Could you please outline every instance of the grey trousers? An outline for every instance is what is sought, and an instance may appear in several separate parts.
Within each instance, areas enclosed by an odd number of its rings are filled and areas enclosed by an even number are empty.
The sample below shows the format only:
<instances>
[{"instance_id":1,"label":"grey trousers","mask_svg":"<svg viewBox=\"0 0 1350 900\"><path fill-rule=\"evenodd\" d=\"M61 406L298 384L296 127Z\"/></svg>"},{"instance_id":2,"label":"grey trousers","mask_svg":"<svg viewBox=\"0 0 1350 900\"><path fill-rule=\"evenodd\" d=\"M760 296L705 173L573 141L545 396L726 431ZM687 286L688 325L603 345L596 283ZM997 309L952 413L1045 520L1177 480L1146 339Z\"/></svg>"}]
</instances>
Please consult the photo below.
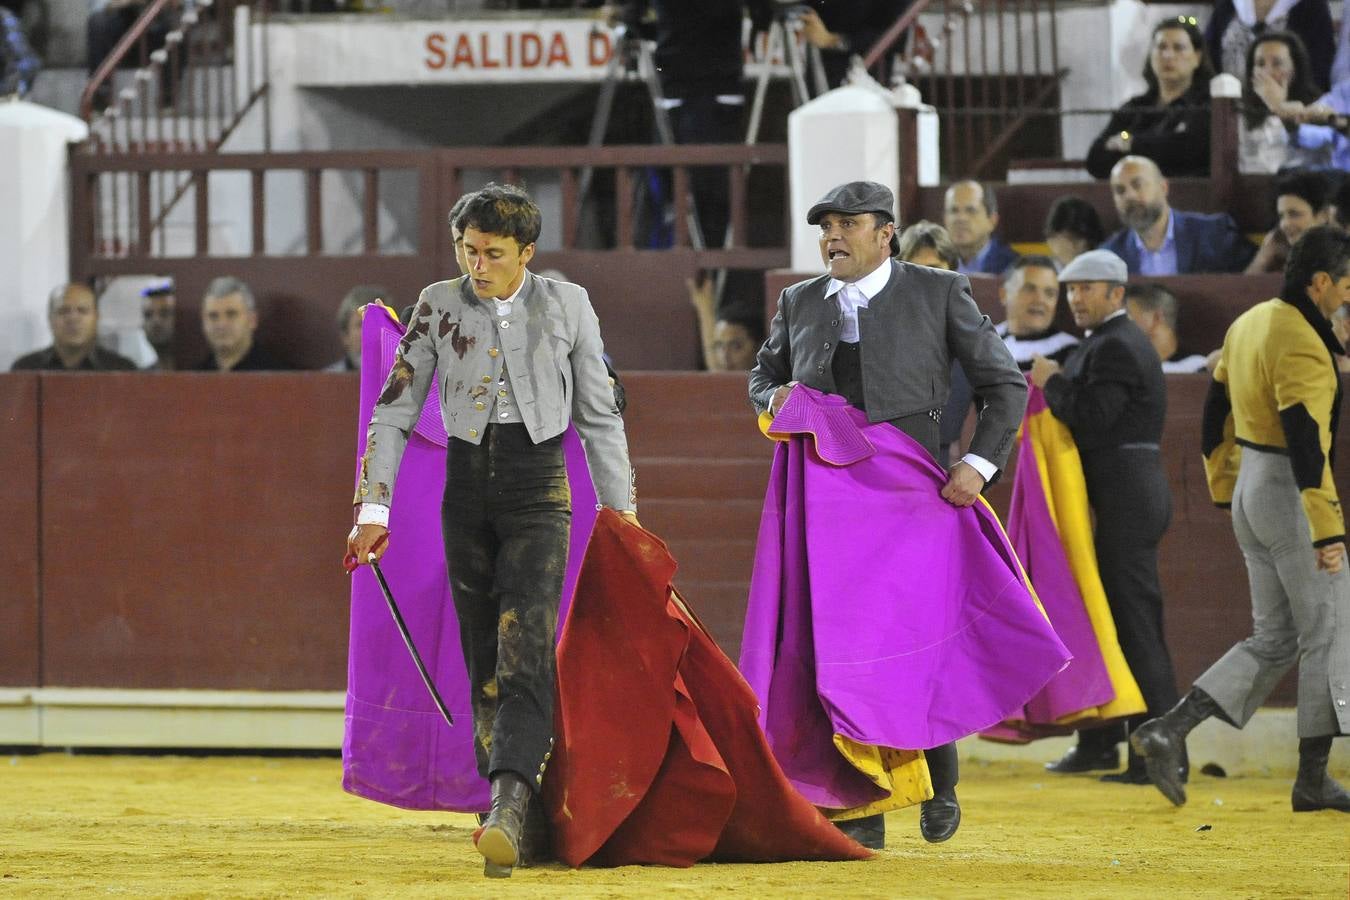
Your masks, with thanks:
<instances>
[{"instance_id":1,"label":"grey trousers","mask_svg":"<svg viewBox=\"0 0 1350 900\"><path fill-rule=\"evenodd\" d=\"M1343 731L1350 722L1347 687L1350 676L1350 569L1333 575L1317 570L1308 526L1288 456L1244 448L1232 506L1234 531L1248 568L1253 618L1253 635L1234 646L1194 682L1196 687L1213 697L1231 723L1242 728L1292 665L1299 665L1297 722L1299 737L1319 737Z\"/></svg>"}]
</instances>

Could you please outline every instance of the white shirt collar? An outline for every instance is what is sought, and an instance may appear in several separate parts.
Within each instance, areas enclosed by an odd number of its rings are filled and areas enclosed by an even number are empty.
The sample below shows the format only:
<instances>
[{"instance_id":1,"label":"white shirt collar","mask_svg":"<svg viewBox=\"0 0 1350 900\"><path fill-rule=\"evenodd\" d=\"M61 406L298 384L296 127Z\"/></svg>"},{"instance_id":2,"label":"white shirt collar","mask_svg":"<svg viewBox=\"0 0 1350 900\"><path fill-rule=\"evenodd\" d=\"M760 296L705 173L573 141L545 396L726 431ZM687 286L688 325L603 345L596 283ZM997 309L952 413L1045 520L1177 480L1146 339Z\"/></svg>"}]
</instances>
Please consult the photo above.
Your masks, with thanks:
<instances>
[{"instance_id":1,"label":"white shirt collar","mask_svg":"<svg viewBox=\"0 0 1350 900\"><path fill-rule=\"evenodd\" d=\"M868 302L884 289L888 283L891 275L891 261L888 257L874 270L852 283ZM825 294L827 298L840 291L849 282L844 282L831 278Z\"/></svg>"},{"instance_id":2,"label":"white shirt collar","mask_svg":"<svg viewBox=\"0 0 1350 900\"><path fill-rule=\"evenodd\" d=\"M1123 308L1112 313L1103 319L1101 323L1096 327L1100 328L1104 324L1114 319L1118 318L1127 314L1126 310ZM1093 333L1093 329L1084 330L1084 336L1087 337Z\"/></svg>"}]
</instances>

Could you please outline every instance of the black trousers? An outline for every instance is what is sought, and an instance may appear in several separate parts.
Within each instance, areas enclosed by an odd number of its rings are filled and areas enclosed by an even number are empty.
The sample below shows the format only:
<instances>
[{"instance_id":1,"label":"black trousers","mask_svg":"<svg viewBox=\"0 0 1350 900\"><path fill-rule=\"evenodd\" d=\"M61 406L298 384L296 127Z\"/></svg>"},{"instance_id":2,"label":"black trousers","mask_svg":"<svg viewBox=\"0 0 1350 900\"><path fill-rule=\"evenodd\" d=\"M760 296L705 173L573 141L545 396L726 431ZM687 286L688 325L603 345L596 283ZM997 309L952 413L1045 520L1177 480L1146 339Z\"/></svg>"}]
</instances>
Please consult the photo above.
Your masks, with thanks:
<instances>
[{"instance_id":1,"label":"black trousers","mask_svg":"<svg viewBox=\"0 0 1350 900\"><path fill-rule=\"evenodd\" d=\"M737 143L743 140L742 127L744 105L719 103L714 95L694 94L683 98L682 102L669 111L674 140L678 144L714 144ZM690 187L694 200L704 244L707 249L720 249L724 241L730 213L729 197L730 189L725 167L693 167L690 171Z\"/></svg>"},{"instance_id":2,"label":"black trousers","mask_svg":"<svg viewBox=\"0 0 1350 900\"><path fill-rule=\"evenodd\" d=\"M551 751L556 673L555 637L559 604L566 568L571 515L570 494L560 436L535 445L522 424L490 424L479 446L452 438L447 458L447 480L442 516L447 563L470 686L477 766L485 779L506 771L516 773L538 790Z\"/></svg>"},{"instance_id":3,"label":"black trousers","mask_svg":"<svg viewBox=\"0 0 1350 900\"><path fill-rule=\"evenodd\" d=\"M1090 452L1083 453L1084 471L1096 520L1094 539L1099 571L1116 627L1120 647L1147 705L1147 713L1128 719L1123 728L1119 723L1079 732L1079 741L1091 748L1114 747L1133 727L1170 709L1178 700L1175 673L1164 635L1163 600L1158 571L1158 547L1171 519L1171 497L1158 450L1141 448Z\"/></svg>"}]
</instances>

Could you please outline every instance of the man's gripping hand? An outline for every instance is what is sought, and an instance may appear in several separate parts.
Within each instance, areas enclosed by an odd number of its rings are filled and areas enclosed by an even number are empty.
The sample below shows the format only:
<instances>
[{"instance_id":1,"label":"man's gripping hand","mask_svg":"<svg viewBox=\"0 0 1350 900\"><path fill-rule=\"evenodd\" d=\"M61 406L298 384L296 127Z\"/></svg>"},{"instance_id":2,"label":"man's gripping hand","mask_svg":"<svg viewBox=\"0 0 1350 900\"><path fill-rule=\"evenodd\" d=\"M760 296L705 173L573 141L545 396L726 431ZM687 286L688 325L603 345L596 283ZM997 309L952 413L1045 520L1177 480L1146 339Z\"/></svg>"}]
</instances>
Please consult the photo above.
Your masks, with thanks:
<instances>
[{"instance_id":1,"label":"man's gripping hand","mask_svg":"<svg viewBox=\"0 0 1350 900\"><path fill-rule=\"evenodd\" d=\"M1344 542L1337 542L1317 548L1317 569L1334 574L1340 572L1343 566L1346 553L1346 546Z\"/></svg>"},{"instance_id":2,"label":"man's gripping hand","mask_svg":"<svg viewBox=\"0 0 1350 900\"><path fill-rule=\"evenodd\" d=\"M349 563L354 560L355 565L367 564L369 555L374 553L378 561L387 549L389 529L385 526L377 524L358 524L352 528L347 539L347 554L346 558Z\"/></svg>"},{"instance_id":3,"label":"man's gripping hand","mask_svg":"<svg viewBox=\"0 0 1350 900\"><path fill-rule=\"evenodd\" d=\"M941 497L949 503L958 507L969 507L974 504L985 484L985 480L975 468L968 463L960 460L949 471L949 478L941 493Z\"/></svg>"}]
</instances>

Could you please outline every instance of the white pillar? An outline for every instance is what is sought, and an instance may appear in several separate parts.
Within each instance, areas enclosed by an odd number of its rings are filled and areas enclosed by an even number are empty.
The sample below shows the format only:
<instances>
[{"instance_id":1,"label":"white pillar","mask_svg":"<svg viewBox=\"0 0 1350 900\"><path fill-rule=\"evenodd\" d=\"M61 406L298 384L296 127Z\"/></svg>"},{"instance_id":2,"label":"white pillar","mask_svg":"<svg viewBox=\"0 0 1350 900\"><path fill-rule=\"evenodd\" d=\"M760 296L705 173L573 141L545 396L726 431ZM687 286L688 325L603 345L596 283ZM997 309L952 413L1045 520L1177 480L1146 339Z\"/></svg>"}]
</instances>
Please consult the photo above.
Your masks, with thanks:
<instances>
[{"instance_id":1,"label":"white pillar","mask_svg":"<svg viewBox=\"0 0 1350 900\"><path fill-rule=\"evenodd\" d=\"M0 100L0 160L7 161L0 171L0 254L0 371L7 371L17 357L51 343L46 312L49 291L69 278L67 145L87 138L87 127L82 120L58 111L20 100Z\"/></svg>"},{"instance_id":2,"label":"white pillar","mask_svg":"<svg viewBox=\"0 0 1350 900\"><path fill-rule=\"evenodd\" d=\"M863 87L849 86L830 91L791 112L788 119L791 228L791 268L796 271L823 271L817 239L818 229L805 222L809 208L833 187L846 182L862 180L878 182L897 192L899 169L898 120L892 103L876 91Z\"/></svg>"}]
</instances>

